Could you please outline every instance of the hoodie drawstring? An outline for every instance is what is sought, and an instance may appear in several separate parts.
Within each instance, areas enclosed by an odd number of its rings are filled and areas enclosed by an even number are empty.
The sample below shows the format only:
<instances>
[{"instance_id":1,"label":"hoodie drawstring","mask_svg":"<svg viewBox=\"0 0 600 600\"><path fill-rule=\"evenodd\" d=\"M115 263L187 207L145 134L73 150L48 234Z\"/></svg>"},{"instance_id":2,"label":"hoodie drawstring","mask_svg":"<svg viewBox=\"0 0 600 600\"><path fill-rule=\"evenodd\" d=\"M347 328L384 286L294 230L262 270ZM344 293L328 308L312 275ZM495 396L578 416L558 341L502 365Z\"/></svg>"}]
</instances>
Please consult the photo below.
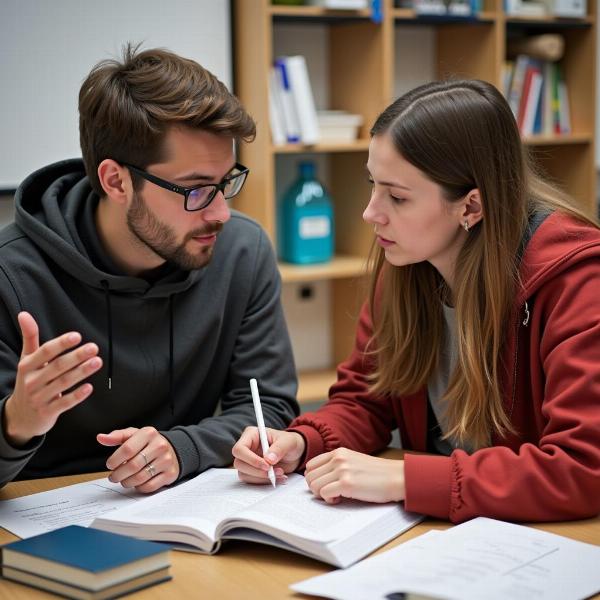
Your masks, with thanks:
<instances>
[{"instance_id":1,"label":"hoodie drawstring","mask_svg":"<svg viewBox=\"0 0 600 600\"><path fill-rule=\"evenodd\" d=\"M522 322L523 326L527 326L530 318L530 312L529 307L527 302L525 302L524 309L524 319Z\"/></svg>"},{"instance_id":2,"label":"hoodie drawstring","mask_svg":"<svg viewBox=\"0 0 600 600\"><path fill-rule=\"evenodd\" d=\"M111 299L109 285L107 280L101 280L101 284L105 291L106 308L108 331L108 389L111 390L112 388L113 360L113 345L112 322Z\"/></svg>"},{"instance_id":3,"label":"hoodie drawstring","mask_svg":"<svg viewBox=\"0 0 600 600\"><path fill-rule=\"evenodd\" d=\"M174 371L173 362L174 364L173 351L174 342L173 341L174 336L173 333L174 297L171 293L169 297L169 388L168 397L171 415L174 415L174 406L173 387Z\"/></svg>"},{"instance_id":4,"label":"hoodie drawstring","mask_svg":"<svg viewBox=\"0 0 600 600\"><path fill-rule=\"evenodd\" d=\"M171 415L174 415L174 396L173 392L174 374L174 329L173 325L174 321L174 294L169 295L169 346L168 399ZM107 322L108 330L108 389L112 390L113 360L113 332L112 321L111 298L109 285L107 280L101 280L101 284L105 292Z\"/></svg>"}]
</instances>

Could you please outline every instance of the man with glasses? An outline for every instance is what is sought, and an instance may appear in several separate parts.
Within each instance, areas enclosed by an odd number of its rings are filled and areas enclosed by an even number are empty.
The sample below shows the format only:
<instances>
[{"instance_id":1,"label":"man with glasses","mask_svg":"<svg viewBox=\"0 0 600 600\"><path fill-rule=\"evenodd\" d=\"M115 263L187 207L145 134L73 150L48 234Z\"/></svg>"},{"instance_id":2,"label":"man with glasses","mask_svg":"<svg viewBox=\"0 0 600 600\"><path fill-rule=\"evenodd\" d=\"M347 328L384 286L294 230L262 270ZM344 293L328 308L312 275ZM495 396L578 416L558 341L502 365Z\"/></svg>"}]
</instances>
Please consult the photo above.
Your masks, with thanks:
<instances>
[{"instance_id":1,"label":"man with glasses","mask_svg":"<svg viewBox=\"0 0 600 600\"><path fill-rule=\"evenodd\" d=\"M231 209L228 202L240 192L250 172L235 160L235 143L253 139L255 123L225 86L198 64L163 50L140 50L127 46L122 62L111 60L97 64L82 85L79 96L80 134L83 160L67 160L44 168L29 176L17 190L15 223L0 232L0 391L2 418L0 437L0 485L16 478L33 478L110 469L110 480L149 493L192 473L231 463L231 448L245 427L255 422L248 379L258 378L266 425L283 429L298 412L293 357L279 299L280 281L271 245L259 225Z\"/></svg>"}]
</instances>

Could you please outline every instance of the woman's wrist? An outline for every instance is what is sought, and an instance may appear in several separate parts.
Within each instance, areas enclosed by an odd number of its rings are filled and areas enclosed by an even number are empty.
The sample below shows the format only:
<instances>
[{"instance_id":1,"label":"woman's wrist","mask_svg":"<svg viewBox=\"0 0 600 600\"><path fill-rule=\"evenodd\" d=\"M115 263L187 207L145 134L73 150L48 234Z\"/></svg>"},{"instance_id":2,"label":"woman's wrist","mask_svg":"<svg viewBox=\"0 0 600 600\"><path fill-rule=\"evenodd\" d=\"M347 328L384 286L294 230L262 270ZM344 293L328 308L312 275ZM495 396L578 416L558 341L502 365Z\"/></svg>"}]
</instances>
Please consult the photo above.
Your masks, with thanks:
<instances>
[{"instance_id":1,"label":"woman's wrist","mask_svg":"<svg viewBox=\"0 0 600 600\"><path fill-rule=\"evenodd\" d=\"M396 460L388 459L390 463L390 476L389 478L390 488L389 492L391 501L399 502L405 500L405 485L404 462L403 460Z\"/></svg>"}]
</instances>

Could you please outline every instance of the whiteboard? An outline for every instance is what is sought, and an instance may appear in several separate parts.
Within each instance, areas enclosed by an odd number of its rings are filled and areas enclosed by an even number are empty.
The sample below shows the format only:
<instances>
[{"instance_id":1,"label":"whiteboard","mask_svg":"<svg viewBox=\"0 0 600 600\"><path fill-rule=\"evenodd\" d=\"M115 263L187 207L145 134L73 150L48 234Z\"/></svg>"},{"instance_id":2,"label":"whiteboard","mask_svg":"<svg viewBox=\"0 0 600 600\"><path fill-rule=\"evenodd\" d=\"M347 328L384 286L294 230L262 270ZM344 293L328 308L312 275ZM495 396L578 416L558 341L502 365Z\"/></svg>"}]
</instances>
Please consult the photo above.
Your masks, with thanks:
<instances>
[{"instance_id":1,"label":"whiteboard","mask_svg":"<svg viewBox=\"0 0 600 600\"><path fill-rule=\"evenodd\" d=\"M143 48L162 47L197 61L216 75L230 89L232 84L231 61L231 33L229 0L40 0L0 0L0 190L14 189L31 172L54 161L80 156L77 101L80 86L90 70L100 60L120 57L123 44L129 41L143 44Z\"/></svg>"}]
</instances>

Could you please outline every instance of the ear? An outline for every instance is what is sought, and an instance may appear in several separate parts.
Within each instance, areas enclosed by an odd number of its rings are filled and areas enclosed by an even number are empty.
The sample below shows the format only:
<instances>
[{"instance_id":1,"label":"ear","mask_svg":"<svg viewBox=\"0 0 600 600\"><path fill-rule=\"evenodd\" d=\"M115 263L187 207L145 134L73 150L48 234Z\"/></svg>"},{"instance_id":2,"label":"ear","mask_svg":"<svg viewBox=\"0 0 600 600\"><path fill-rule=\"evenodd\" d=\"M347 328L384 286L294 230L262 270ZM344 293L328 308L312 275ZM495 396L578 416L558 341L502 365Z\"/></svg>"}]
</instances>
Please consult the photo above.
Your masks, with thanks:
<instances>
[{"instance_id":1,"label":"ear","mask_svg":"<svg viewBox=\"0 0 600 600\"><path fill-rule=\"evenodd\" d=\"M480 192L476 187L468 192L461 204L460 219L460 226L463 227L466 221L470 230L474 226L483 219L483 210Z\"/></svg>"},{"instance_id":2,"label":"ear","mask_svg":"<svg viewBox=\"0 0 600 600\"><path fill-rule=\"evenodd\" d=\"M107 197L119 203L123 204L127 203L132 194L133 188L131 177L128 170L112 159L105 159L99 164L97 172L100 183Z\"/></svg>"}]
</instances>

